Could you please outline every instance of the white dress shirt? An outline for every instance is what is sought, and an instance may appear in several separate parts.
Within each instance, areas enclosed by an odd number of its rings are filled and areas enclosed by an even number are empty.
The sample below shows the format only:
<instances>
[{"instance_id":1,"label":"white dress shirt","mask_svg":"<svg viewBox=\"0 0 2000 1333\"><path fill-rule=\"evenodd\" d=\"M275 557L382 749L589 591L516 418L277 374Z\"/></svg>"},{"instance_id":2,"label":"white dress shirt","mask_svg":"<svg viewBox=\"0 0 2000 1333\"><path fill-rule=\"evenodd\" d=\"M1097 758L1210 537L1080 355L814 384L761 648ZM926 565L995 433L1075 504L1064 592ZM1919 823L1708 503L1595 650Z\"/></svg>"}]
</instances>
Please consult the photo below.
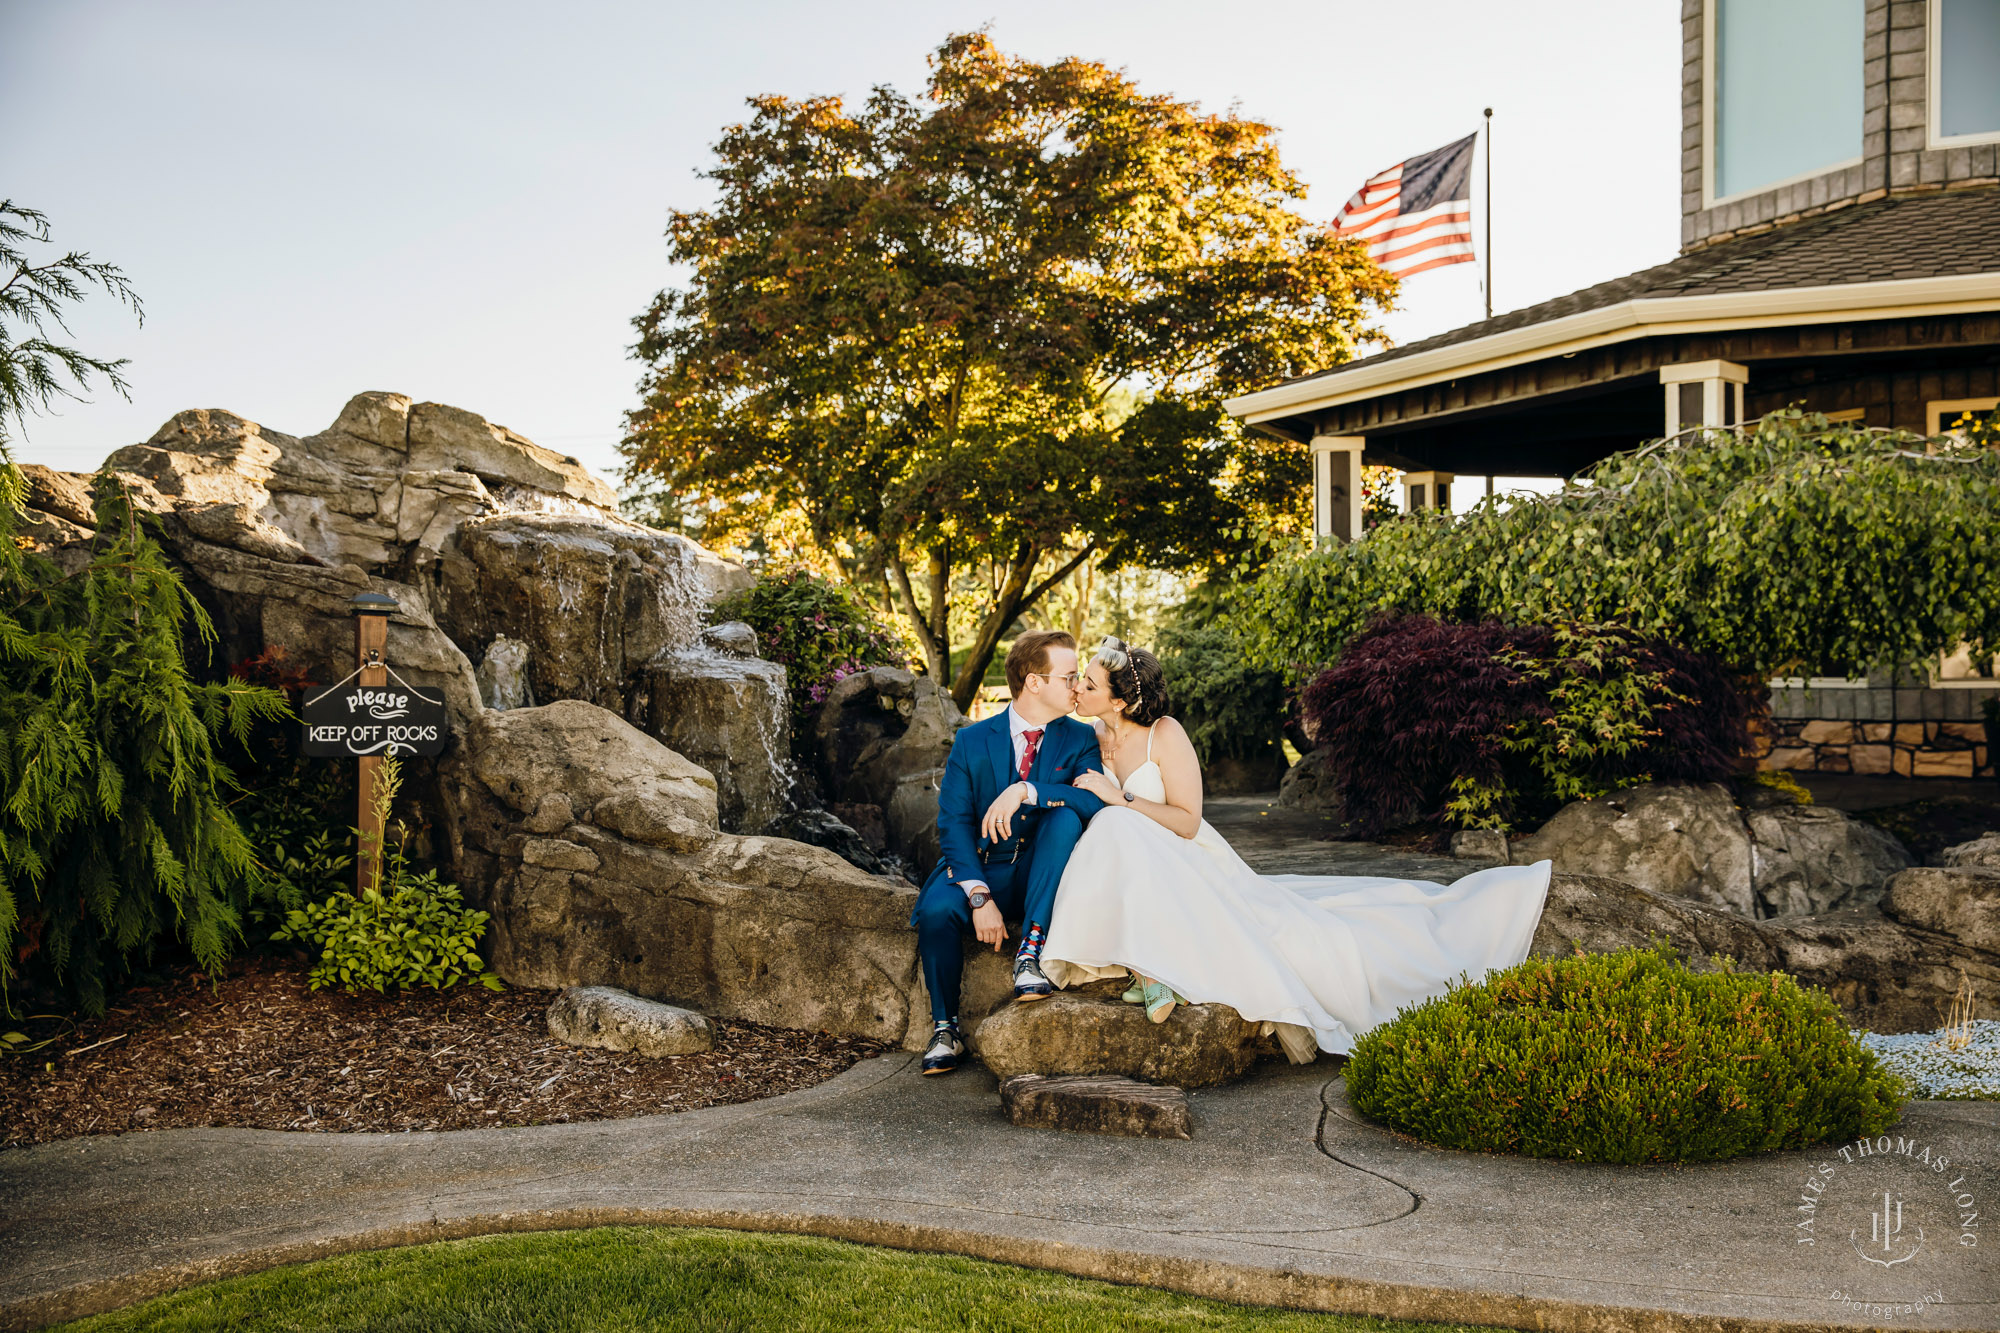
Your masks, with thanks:
<instances>
[{"instance_id":1,"label":"white dress shirt","mask_svg":"<svg viewBox=\"0 0 2000 1333\"><path fill-rule=\"evenodd\" d=\"M1018 775L1027 752L1027 731L1039 729L1026 719L1010 704L1007 710L1008 724L1012 743L1013 763L1012 771ZM961 887L969 896L976 891L985 891L988 887L984 880L961 879ZM1028 789L1027 804L1035 803L1039 797L1031 783L1022 780L1018 783ZM1047 724L1042 724L1041 730L1045 732Z\"/></svg>"}]
</instances>

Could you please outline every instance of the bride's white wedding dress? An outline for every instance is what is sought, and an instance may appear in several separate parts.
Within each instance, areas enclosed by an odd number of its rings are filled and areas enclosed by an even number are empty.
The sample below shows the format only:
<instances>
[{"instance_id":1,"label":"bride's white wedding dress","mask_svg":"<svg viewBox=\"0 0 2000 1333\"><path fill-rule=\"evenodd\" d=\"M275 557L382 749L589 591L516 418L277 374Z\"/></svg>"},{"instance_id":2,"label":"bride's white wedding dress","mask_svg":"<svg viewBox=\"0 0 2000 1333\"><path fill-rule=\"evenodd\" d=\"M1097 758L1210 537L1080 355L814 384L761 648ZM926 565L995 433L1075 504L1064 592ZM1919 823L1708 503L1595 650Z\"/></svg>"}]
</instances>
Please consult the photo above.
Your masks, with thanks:
<instances>
[{"instance_id":1,"label":"bride's white wedding dress","mask_svg":"<svg viewBox=\"0 0 2000 1333\"><path fill-rule=\"evenodd\" d=\"M1357 1037L1414 1003L1443 994L1462 972L1472 980L1524 960L1540 917L1551 873L1550 861L1476 871L1448 884L1377 877L1258 875L1204 819L1195 838L1187 840L1140 812L1113 804L1091 818L1061 877L1043 952L1044 971L1061 988L1134 970L1165 984L1192 1003L1223 1003L1276 1032L1292 1061L1309 1062L1318 1050L1346 1055ZM1164 779L1152 758L1149 729L1147 759L1124 780L1123 789L1142 799L1165 802Z\"/></svg>"}]
</instances>

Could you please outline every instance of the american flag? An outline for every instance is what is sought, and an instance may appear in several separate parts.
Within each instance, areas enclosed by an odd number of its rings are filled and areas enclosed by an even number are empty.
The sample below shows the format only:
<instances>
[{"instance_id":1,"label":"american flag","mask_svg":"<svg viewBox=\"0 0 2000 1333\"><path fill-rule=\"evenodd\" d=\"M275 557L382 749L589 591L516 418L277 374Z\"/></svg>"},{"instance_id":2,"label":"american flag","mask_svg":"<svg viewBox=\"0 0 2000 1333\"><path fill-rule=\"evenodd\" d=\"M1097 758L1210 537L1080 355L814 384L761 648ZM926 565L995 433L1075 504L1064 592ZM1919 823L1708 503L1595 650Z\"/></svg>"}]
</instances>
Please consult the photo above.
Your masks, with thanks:
<instances>
[{"instance_id":1,"label":"american flag","mask_svg":"<svg viewBox=\"0 0 2000 1333\"><path fill-rule=\"evenodd\" d=\"M1474 261L1470 204L1475 134L1436 150L1408 159L1371 177L1345 205L1335 221L1336 234L1366 242L1370 257L1388 273L1402 278L1444 265Z\"/></svg>"}]
</instances>

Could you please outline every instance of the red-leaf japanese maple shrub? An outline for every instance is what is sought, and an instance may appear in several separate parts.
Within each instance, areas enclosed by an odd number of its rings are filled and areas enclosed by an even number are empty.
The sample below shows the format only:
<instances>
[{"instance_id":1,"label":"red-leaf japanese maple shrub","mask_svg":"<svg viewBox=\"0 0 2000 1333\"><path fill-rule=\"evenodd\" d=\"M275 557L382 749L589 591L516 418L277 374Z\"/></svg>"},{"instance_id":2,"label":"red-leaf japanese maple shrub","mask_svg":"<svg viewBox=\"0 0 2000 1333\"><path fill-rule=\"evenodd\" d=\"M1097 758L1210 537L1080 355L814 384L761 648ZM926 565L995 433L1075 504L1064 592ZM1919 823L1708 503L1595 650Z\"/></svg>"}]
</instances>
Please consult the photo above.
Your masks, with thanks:
<instances>
[{"instance_id":1,"label":"red-leaf japanese maple shrub","mask_svg":"<svg viewBox=\"0 0 2000 1333\"><path fill-rule=\"evenodd\" d=\"M1617 626L1508 626L1497 623L1454 624L1411 614L1374 620L1301 695L1301 710L1314 728L1345 817L1364 834L1419 820L1442 819L1464 826L1500 827L1549 814L1565 801L1648 780L1721 781L1733 776L1748 745L1747 705L1735 681L1717 660Z\"/></svg>"}]
</instances>

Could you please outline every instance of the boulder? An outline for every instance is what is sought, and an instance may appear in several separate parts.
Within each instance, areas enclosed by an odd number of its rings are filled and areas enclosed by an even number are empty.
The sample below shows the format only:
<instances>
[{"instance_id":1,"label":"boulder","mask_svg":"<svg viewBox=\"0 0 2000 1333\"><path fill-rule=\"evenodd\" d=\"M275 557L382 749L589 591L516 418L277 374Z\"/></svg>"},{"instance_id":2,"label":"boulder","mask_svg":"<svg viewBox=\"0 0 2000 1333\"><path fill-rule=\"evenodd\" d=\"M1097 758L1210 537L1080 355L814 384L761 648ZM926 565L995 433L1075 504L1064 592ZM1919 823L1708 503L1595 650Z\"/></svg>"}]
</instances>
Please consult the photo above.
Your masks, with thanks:
<instances>
[{"instance_id":1,"label":"boulder","mask_svg":"<svg viewBox=\"0 0 2000 1333\"><path fill-rule=\"evenodd\" d=\"M814 738L822 787L829 801L877 806L882 810L888 849L900 856L921 877L937 857L938 784L956 732L966 721L947 694L929 678L896 667L878 667L845 677L833 686L816 719Z\"/></svg>"},{"instance_id":2,"label":"boulder","mask_svg":"<svg viewBox=\"0 0 2000 1333\"><path fill-rule=\"evenodd\" d=\"M1061 991L1042 1001L1010 1004L989 1016L976 1032L972 1046L980 1059L1002 1081L1020 1074L1067 1075L1112 1075L1186 1088L1209 1087L1239 1078L1262 1056L1277 1049L1258 1024L1244 1021L1234 1009L1222 1004L1180 1005L1165 1023L1153 1024L1139 1005L1130 1005L1098 989Z\"/></svg>"},{"instance_id":3,"label":"boulder","mask_svg":"<svg viewBox=\"0 0 2000 1333\"><path fill-rule=\"evenodd\" d=\"M1535 833L1512 845L1512 860L1521 865L1548 858L1558 874L1608 876L1659 893L1705 903L1752 917L1757 916L1751 836L1729 792L1718 784L1649 783L1565 806Z\"/></svg>"},{"instance_id":4,"label":"boulder","mask_svg":"<svg viewBox=\"0 0 2000 1333\"><path fill-rule=\"evenodd\" d=\"M701 636L704 645L716 651L747 658L756 656L759 645L756 630L744 621L728 621L706 627Z\"/></svg>"},{"instance_id":5,"label":"boulder","mask_svg":"<svg viewBox=\"0 0 2000 1333\"><path fill-rule=\"evenodd\" d=\"M2000 959L1935 930L1910 927L1871 906L1812 916L1760 921L1602 876L1554 875L1529 955L1555 957L1647 946L1661 937L1696 970L1711 970L1717 953L1727 957L1739 971L1781 971L1827 991L1852 1025L1886 1033L1933 1030L1957 989L1961 970L1973 980L1981 1017L2000 1017Z\"/></svg>"},{"instance_id":6,"label":"boulder","mask_svg":"<svg viewBox=\"0 0 2000 1333\"><path fill-rule=\"evenodd\" d=\"M1185 1092L1181 1088L1148 1084L1117 1076L1089 1075L1051 1077L1038 1074L1019 1074L1003 1081L999 1090L1002 1112L1015 1126L1154 1138L1191 1139L1192 1121Z\"/></svg>"},{"instance_id":7,"label":"boulder","mask_svg":"<svg viewBox=\"0 0 2000 1333\"><path fill-rule=\"evenodd\" d=\"M1944 849L1939 858L1941 865L1948 867L1979 867L2000 868L2000 832L1988 832L1976 839Z\"/></svg>"},{"instance_id":8,"label":"boulder","mask_svg":"<svg viewBox=\"0 0 2000 1333\"><path fill-rule=\"evenodd\" d=\"M719 1016L861 1035L919 1048L931 1030L911 919L916 892L909 884L861 871L827 850L780 838L736 836L720 831L713 776L623 719L579 700L553 704L479 714L459 754L440 762L454 877L492 917L488 937L494 970L511 983L538 987L608 986ZM967 965L961 1018L976 1034L980 1018L1010 997L1009 955L974 949Z\"/></svg>"},{"instance_id":9,"label":"boulder","mask_svg":"<svg viewBox=\"0 0 2000 1333\"><path fill-rule=\"evenodd\" d=\"M805 843L832 851L850 864L873 874L885 872L876 848L872 847L861 832L845 823L834 813L824 809L785 811L767 830L771 835ZM876 807L861 807L872 811Z\"/></svg>"},{"instance_id":10,"label":"boulder","mask_svg":"<svg viewBox=\"0 0 2000 1333\"><path fill-rule=\"evenodd\" d=\"M1323 749L1316 749L1307 753L1284 774L1279 788L1278 805L1310 811L1339 814L1340 804L1329 770L1330 755Z\"/></svg>"},{"instance_id":11,"label":"boulder","mask_svg":"<svg viewBox=\"0 0 2000 1333\"><path fill-rule=\"evenodd\" d=\"M1913 864L1910 854L1890 833L1838 810L1820 806L1778 805L1749 811L1745 817L1752 841L1753 881L1759 916L1814 915L1833 910L1872 905L1880 900L1893 877Z\"/></svg>"},{"instance_id":12,"label":"boulder","mask_svg":"<svg viewBox=\"0 0 2000 1333\"><path fill-rule=\"evenodd\" d=\"M690 1010L642 998L609 986L568 987L552 1002L546 1017L551 1036L570 1045L632 1052L650 1057L692 1054L712 1050L715 1040L714 1027L706 1016Z\"/></svg>"},{"instance_id":13,"label":"boulder","mask_svg":"<svg viewBox=\"0 0 2000 1333\"><path fill-rule=\"evenodd\" d=\"M1894 878L1882 907L1886 913L1907 925L1944 933L1966 947L1983 951L2000 959L2000 865L1964 864L1940 868L1922 867L1905 870Z\"/></svg>"},{"instance_id":14,"label":"boulder","mask_svg":"<svg viewBox=\"0 0 2000 1333\"><path fill-rule=\"evenodd\" d=\"M504 636L498 636L489 644L475 674L481 698L486 707L500 710L532 706L535 701L527 679L528 649L525 645Z\"/></svg>"}]
</instances>

